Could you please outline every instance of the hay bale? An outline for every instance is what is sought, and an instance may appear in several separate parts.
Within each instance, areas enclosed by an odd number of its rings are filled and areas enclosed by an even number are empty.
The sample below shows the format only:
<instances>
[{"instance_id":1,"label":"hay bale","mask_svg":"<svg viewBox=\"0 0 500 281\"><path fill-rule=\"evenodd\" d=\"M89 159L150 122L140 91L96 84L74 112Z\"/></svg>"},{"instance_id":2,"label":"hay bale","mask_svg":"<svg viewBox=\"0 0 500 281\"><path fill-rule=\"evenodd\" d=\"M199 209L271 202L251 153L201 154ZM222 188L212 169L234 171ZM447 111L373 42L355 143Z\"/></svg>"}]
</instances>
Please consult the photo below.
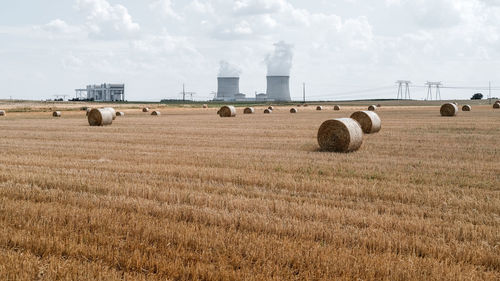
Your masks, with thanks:
<instances>
[{"instance_id":1,"label":"hay bale","mask_svg":"<svg viewBox=\"0 0 500 281\"><path fill-rule=\"evenodd\" d=\"M303 105L301 104L297 104L297 107L301 107Z\"/></svg>"},{"instance_id":2,"label":"hay bale","mask_svg":"<svg viewBox=\"0 0 500 281\"><path fill-rule=\"evenodd\" d=\"M54 117L61 117L61 112L57 111L54 111L52 115Z\"/></svg>"},{"instance_id":3,"label":"hay bale","mask_svg":"<svg viewBox=\"0 0 500 281\"><path fill-rule=\"evenodd\" d=\"M295 108L291 108L290 111L290 113L296 113L299 111Z\"/></svg>"},{"instance_id":4,"label":"hay bale","mask_svg":"<svg viewBox=\"0 0 500 281\"><path fill-rule=\"evenodd\" d=\"M124 116L124 112L116 112L116 116Z\"/></svg>"},{"instance_id":5,"label":"hay bale","mask_svg":"<svg viewBox=\"0 0 500 281\"><path fill-rule=\"evenodd\" d=\"M6 112L4 110L0 110L0 116L6 116Z\"/></svg>"},{"instance_id":6,"label":"hay bale","mask_svg":"<svg viewBox=\"0 0 500 281\"><path fill-rule=\"evenodd\" d=\"M370 105L368 108L369 111L376 111L377 107L376 105Z\"/></svg>"},{"instance_id":7,"label":"hay bale","mask_svg":"<svg viewBox=\"0 0 500 281\"><path fill-rule=\"evenodd\" d=\"M149 108L145 107L142 109L142 112L146 112L144 113L149 112Z\"/></svg>"},{"instance_id":8,"label":"hay bale","mask_svg":"<svg viewBox=\"0 0 500 281\"><path fill-rule=\"evenodd\" d=\"M110 111L112 115L112 119L115 120L116 118L116 113L115 109L110 107L107 107L102 109Z\"/></svg>"},{"instance_id":9,"label":"hay bale","mask_svg":"<svg viewBox=\"0 0 500 281\"><path fill-rule=\"evenodd\" d=\"M274 110L274 107L273 106L269 106L268 109L272 111Z\"/></svg>"},{"instance_id":10,"label":"hay bale","mask_svg":"<svg viewBox=\"0 0 500 281\"><path fill-rule=\"evenodd\" d=\"M457 112L458 113L458 106L452 103L445 103L447 104L443 104L440 109L441 116L456 116Z\"/></svg>"},{"instance_id":11,"label":"hay bale","mask_svg":"<svg viewBox=\"0 0 500 281\"><path fill-rule=\"evenodd\" d=\"M80 107L80 110L83 111L87 111L88 107L84 106L85 107Z\"/></svg>"},{"instance_id":12,"label":"hay bale","mask_svg":"<svg viewBox=\"0 0 500 281\"><path fill-rule=\"evenodd\" d=\"M317 105L316 110L319 111L323 110L323 107L322 106L318 106Z\"/></svg>"},{"instance_id":13,"label":"hay bale","mask_svg":"<svg viewBox=\"0 0 500 281\"><path fill-rule=\"evenodd\" d=\"M381 104L378 104L376 105L378 109L379 108L381 107Z\"/></svg>"},{"instance_id":14,"label":"hay bale","mask_svg":"<svg viewBox=\"0 0 500 281\"><path fill-rule=\"evenodd\" d=\"M494 109L500 109L500 103L495 103L493 106Z\"/></svg>"},{"instance_id":15,"label":"hay bale","mask_svg":"<svg viewBox=\"0 0 500 281\"><path fill-rule=\"evenodd\" d=\"M378 115L378 114L372 111L359 111L354 113L349 117L357 121L360 125L364 133L368 134L375 133L379 132L381 128L381 120Z\"/></svg>"},{"instance_id":16,"label":"hay bale","mask_svg":"<svg viewBox=\"0 0 500 281\"><path fill-rule=\"evenodd\" d=\"M218 113L220 117L235 117L236 115L236 110L234 106L224 106L219 109Z\"/></svg>"},{"instance_id":17,"label":"hay bale","mask_svg":"<svg viewBox=\"0 0 500 281\"><path fill-rule=\"evenodd\" d=\"M361 147L363 140L363 131L359 124L356 120L349 118L341 118L337 119L331 119L323 122L318 131L317 140L322 151L347 152L351 152L357 150Z\"/></svg>"},{"instance_id":18,"label":"hay bale","mask_svg":"<svg viewBox=\"0 0 500 281\"><path fill-rule=\"evenodd\" d=\"M208 108L208 105L207 104L203 104L202 107L203 108Z\"/></svg>"},{"instance_id":19,"label":"hay bale","mask_svg":"<svg viewBox=\"0 0 500 281\"><path fill-rule=\"evenodd\" d=\"M255 111L253 107L248 107L244 109L244 114L253 114Z\"/></svg>"},{"instance_id":20,"label":"hay bale","mask_svg":"<svg viewBox=\"0 0 500 281\"><path fill-rule=\"evenodd\" d=\"M272 112L272 110L268 108L269 109L265 109L264 112L264 114L271 114Z\"/></svg>"},{"instance_id":21,"label":"hay bale","mask_svg":"<svg viewBox=\"0 0 500 281\"><path fill-rule=\"evenodd\" d=\"M334 108L335 111L339 111L340 109L339 105L335 105Z\"/></svg>"},{"instance_id":22,"label":"hay bale","mask_svg":"<svg viewBox=\"0 0 500 281\"><path fill-rule=\"evenodd\" d=\"M304 107L308 107L308 104L303 104Z\"/></svg>"},{"instance_id":23,"label":"hay bale","mask_svg":"<svg viewBox=\"0 0 500 281\"><path fill-rule=\"evenodd\" d=\"M462 111L471 111L471 106L469 105L466 105L462 106Z\"/></svg>"},{"instance_id":24,"label":"hay bale","mask_svg":"<svg viewBox=\"0 0 500 281\"><path fill-rule=\"evenodd\" d=\"M88 116L88 121L90 126L100 126L111 125L113 120L113 115L111 111L110 110L93 108L89 113Z\"/></svg>"},{"instance_id":25,"label":"hay bale","mask_svg":"<svg viewBox=\"0 0 500 281\"><path fill-rule=\"evenodd\" d=\"M157 111L152 111L151 115L153 116L157 116L161 115L161 112Z\"/></svg>"}]
</instances>

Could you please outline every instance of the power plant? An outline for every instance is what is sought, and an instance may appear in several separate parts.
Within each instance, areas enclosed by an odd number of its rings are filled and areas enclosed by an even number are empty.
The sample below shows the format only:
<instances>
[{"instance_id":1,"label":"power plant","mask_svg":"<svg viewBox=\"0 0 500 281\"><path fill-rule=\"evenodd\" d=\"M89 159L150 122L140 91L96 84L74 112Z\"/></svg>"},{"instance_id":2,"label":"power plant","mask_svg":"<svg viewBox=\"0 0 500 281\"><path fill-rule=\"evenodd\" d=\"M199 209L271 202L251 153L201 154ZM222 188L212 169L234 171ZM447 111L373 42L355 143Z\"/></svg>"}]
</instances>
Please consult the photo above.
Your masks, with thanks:
<instances>
[{"instance_id":1,"label":"power plant","mask_svg":"<svg viewBox=\"0 0 500 281\"><path fill-rule=\"evenodd\" d=\"M218 77L218 90L216 94L215 100L232 101L269 101L286 102L291 101L290 86L290 71L292 66L293 52L292 50L293 46L282 41L274 44L274 51L266 56L265 60L267 64L267 89L265 94L258 94L255 91L255 98L248 98L243 94L239 93L239 78L241 74L239 67L231 64L226 61L220 61L220 65Z\"/></svg>"},{"instance_id":2,"label":"power plant","mask_svg":"<svg viewBox=\"0 0 500 281\"><path fill-rule=\"evenodd\" d=\"M267 100L272 101L291 101L290 91L289 84L289 76L267 76Z\"/></svg>"},{"instance_id":3,"label":"power plant","mask_svg":"<svg viewBox=\"0 0 500 281\"><path fill-rule=\"evenodd\" d=\"M272 76L267 76L267 90L265 94L256 94L256 98L248 98L243 94L239 92L239 77L218 77L218 89L214 100L223 101L291 101L290 89L289 84L290 76L280 76L274 75Z\"/></svg>"},{"instance_id":4,"label":"power plant","mask_svg":"<svg viewBox=\"0 0 500 281\"><path fill-rule=\"evenodd\" d=\"M239 89L239 77L218 77L218 88L216 98L216 100L233 101L236 99L237 95L239 95L240 94Z\"/></svg>"},{"instance_id":5,"label":"power plant","mask_svg":"<svg viewBox=\"0 0 500 281\"><path fill-rule=\"evenodd\" d=\"M105 101L113 102L116 101L125 101L125 84L115 84L105 83L100 85L89 85L84 89L75 89L76 95L76 99L79 100Z\"/></svg>"}]
</instances>

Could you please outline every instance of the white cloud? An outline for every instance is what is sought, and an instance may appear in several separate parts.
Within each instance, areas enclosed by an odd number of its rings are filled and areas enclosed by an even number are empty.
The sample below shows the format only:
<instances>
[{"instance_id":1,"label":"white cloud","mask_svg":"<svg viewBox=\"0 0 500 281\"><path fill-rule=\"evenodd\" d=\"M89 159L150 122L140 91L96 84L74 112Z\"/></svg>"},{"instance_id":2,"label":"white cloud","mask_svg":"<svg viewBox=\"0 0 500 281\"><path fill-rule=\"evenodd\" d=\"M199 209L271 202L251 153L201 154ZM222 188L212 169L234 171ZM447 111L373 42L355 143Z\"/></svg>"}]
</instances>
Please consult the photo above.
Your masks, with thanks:
<instances>
[{"instance_id":1,"label":"white cloud","mask_svg":"<svg viewBox=\"0 0 500 281\"><path fill-rule=\"evenodd\" d=\"M199 0L194 0L186 7L190 10L201 14L213 14L215 11L213 6L211 2L208 0L203 1Z\"/></svg>"},{"instance_id":2,"label":"white cloud","mask_svg":"<svg viewBox=\"0 0 500 281\"><path fill-rule=\"evenodd\" d=\"M59 19L55 19L46 24L42 26L41 25L41 29L51 32L68 33L69 33L79 30L77 29L79 28L68 25L65 21Z\"/></svg>"},{"instance_id":3,"label":"white cloud","mask_svg":"<svg viewBox=\"0 0 500 281\"><path fill-rule=\"evenodd\" d=\"M234 2L233 10L236 14L245 15L266 14L278 12L284 9L287 5L286 0L238 0Z\"/></svg>"},{"instance_id":4,"label":"white cloud","mask_svg":"<svg viewBox=\"0 0 500 281\"><path fill-rule=\"evenodd\" d=\"M107 0L77 0L77 8L87 15L87 24L93 36L104 39L110 39L132 36L137 34L140 29L140 25L134 21L129 13L127 8L121 5L111 5Z\"/></svg>"},{"instance_id":5,"label":"white cloud","mask_svg":"<svg viewBox=\"0 0 500 281\"><path fill-rule=\"evenodd\" d=\"M173 8L173 5L171 0L156 0L149 5L151 9L156 11L160 11L164 16L169 17L176 19L182 19Z\"/></svg>"}]
</instances>

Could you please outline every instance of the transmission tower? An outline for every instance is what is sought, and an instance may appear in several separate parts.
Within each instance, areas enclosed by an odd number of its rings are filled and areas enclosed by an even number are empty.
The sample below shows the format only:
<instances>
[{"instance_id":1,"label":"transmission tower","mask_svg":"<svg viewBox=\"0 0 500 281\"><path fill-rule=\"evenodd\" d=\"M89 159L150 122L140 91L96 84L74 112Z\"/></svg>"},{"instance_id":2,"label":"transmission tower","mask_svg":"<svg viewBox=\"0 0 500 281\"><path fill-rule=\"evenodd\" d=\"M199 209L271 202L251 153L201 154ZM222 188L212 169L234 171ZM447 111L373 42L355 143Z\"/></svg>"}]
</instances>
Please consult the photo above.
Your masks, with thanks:
<instances>
[{"instance_id":1,"label":"transmission tower","mask_svg":"<svg viewBox=\"0 0 500 281\"><path fill-rule=\"evenodd\" d=\"M410 92L410 87L411 81L405 80L399 80L395 83L398 84L398 90L397 99L406 99L411 99ZM403 86L405 87L404 94L404 98L403 97Z\"/></svg>"},{"instance_id":2,"label":"transmission tower","mask_svg":"<svg viewBox=\"0 0 500 281\"><path fill-rule=\"evenodd\" d=\"M429 81L425 84L428 88L426 100L431 100L433 99L432 92L432 88L434 87L436 88L435 95L435 100L441 100L440 89L442 86L442 82L429 82Z\"/></svg>"}]
</instances>

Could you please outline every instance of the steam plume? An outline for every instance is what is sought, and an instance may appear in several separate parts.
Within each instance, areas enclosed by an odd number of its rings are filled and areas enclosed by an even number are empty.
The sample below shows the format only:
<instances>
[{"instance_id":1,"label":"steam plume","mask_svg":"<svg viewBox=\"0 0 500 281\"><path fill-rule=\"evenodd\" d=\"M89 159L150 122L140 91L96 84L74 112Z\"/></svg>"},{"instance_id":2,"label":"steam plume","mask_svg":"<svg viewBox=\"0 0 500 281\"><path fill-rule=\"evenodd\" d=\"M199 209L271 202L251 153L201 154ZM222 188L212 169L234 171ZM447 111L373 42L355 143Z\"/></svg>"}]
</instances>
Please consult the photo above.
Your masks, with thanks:
<instances>
[{"instance_id":1,"label":"steam plume","mask_svg":"<svg viewBox=\"0 0 500 281\"><path fill-rule=\"evenodd\" d=\"M293 53L293 45L285 43L283 40L279 42L274 44L275 48L274 52L266 56L266 60L268 71L268 76L289 76L292 67Z\"/></svg>"},{"instance_id":2,"label":"steam plume","mask_svg":"<svg viewBox=\"0 0 500 281\"><path fill-rule=\"evenodd\" d=\"M226 61L220 61L220 67L218 77L239 77L241 73L241 70L237 67L233 65L232 65Z\"/></svg>"}]
</instances>

